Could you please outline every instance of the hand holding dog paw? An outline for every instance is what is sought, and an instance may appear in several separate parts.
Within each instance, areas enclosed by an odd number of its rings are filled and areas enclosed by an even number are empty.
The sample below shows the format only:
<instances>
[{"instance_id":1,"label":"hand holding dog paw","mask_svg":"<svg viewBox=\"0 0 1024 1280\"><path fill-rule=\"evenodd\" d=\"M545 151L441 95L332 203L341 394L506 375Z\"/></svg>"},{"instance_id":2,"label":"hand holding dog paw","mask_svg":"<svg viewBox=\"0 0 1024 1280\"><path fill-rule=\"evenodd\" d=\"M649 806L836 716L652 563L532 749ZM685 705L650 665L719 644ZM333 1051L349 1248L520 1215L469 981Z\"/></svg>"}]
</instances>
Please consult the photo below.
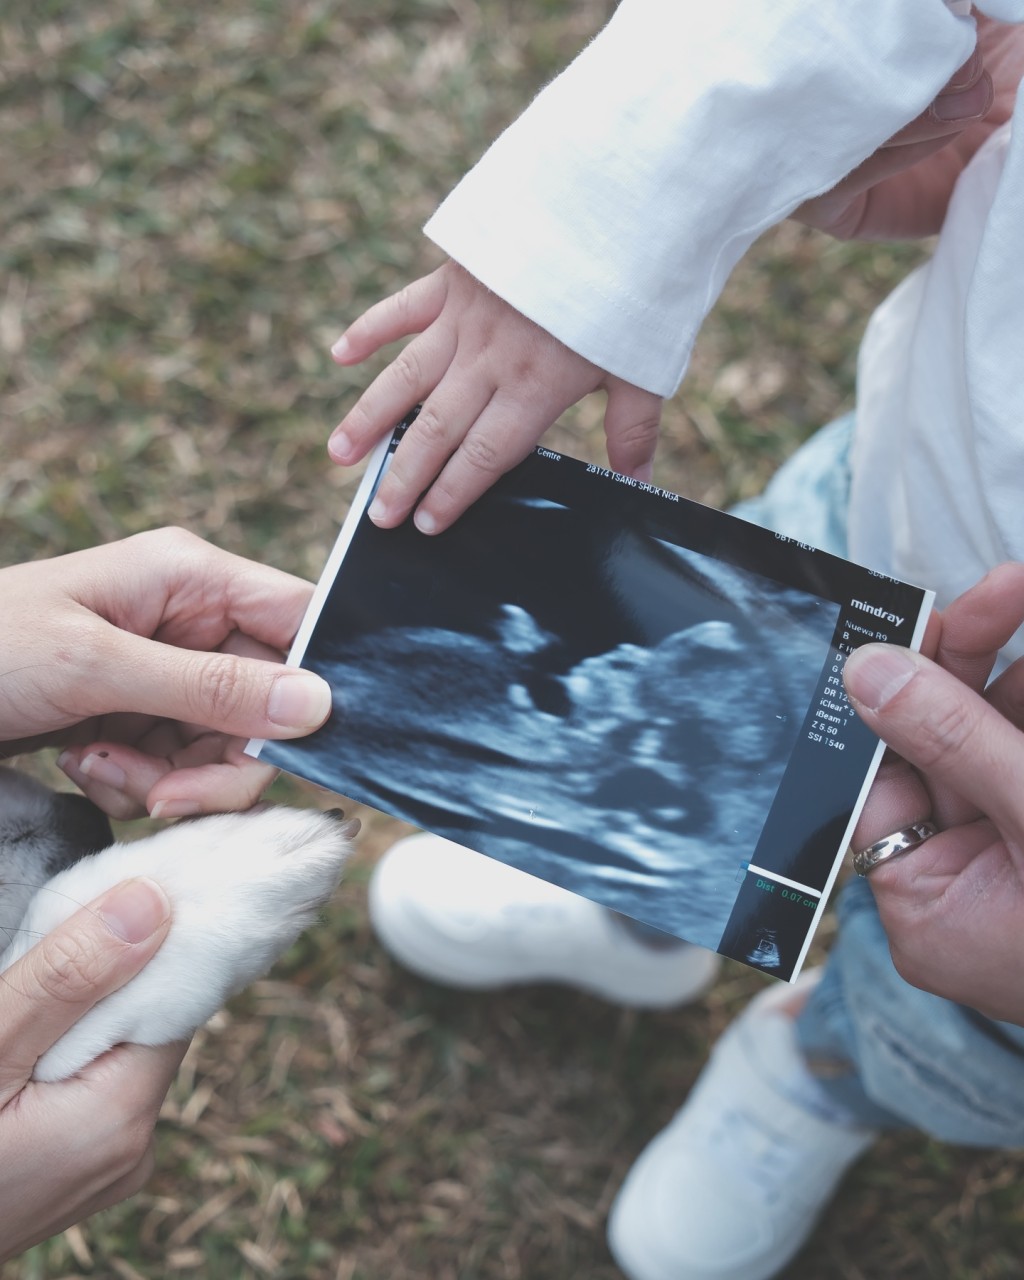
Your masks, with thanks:
<instances>
[{"instance_id":1,"label":"hand holding dog paw","mask_svg":"<svg viewBox=\"0 0 1024 1280\"><path fill-rule=\"evenodd\" d=\"M70 555L0 570L4 608L0 624L0 757L55 744L65 748L61 766L92 800L114 817L127 818L149 811L166 817L250 807L271 781L275 771L241 754L248 737L287 738L309 733L325 721L331 710L330 688L317 675L281 667L281 658L296 632L312 590L306 582L222 551L180 530L166 529Z\"/></svg>"},{"instance_id":2,"label":"hand holding dog paw","mask_svg":"<svg viewBox=\"0 0 1024 1280\"><path fill-rule=\"evenodd\" d=\"M164 893L150 880L132 880L116 886L68 919L0 976L0 1239L0 1263L74 1223L137 1192L152 1171L152 1135L159 1109L186 1047L179 1043L158 1049L122 1046L94 1062L77 1076L57 1084L40 1084L31 1080L36 1063L83 1014L138 973L158 951L170 927L170 910Z\"/></svg>"},{"instance_id":3,"label":"hand holding dog paw","mask_svg":"<svg viewBox=\"0 0 1024 1280\"><path fill-rule=\"evenodd\" d=\"M159 1047L186 1039L234 994L267 970L311 923L338 883L359 822L343 820L342 812L265 806L246 813L213 815L193 822L171 824L140 840L115 844L66 866L32 896L0 960L0 982L31 956L36 939L62 936L76 904L104 899L142 866L166 895L165 914L173 914L173 926L145 967L92 1007L79 1009L68 1029L46 1028L44 1048L32 1040L16 1064L18 1083L30 1072L37 1082L58 1082L78 1074L116 1045ZM118 932L142 940L135 916Z\"/></svg>"}]
</instances>

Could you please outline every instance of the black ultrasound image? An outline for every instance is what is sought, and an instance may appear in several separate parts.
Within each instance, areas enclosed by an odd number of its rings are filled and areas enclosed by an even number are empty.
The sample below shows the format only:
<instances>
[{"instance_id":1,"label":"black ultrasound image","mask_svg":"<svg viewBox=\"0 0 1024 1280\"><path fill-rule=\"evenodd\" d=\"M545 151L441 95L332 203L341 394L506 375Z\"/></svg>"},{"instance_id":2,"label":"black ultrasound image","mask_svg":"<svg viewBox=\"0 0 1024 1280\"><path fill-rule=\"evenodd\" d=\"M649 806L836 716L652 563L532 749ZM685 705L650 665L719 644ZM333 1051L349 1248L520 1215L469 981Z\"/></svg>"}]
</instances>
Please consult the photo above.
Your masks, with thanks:
<instances>
[{"instance_id":1,"label":"black ultrasound image","mask_svg":"<svg viewBox=\"0 0 1024 1280\"><path fill-rule=\"evenodd\" d=\"M298 742L269 744L265 757L305 777L693 942L716 949L808 709L838 617L839 605L677 545L639 517L608 521L607 502L534 496L562 466L533 457L526 478L518 470L439 538L425 538L410 525L382 532L363 518L302 661L335 688L335 715L320 732Z\"/></svg>"}]
</instances>

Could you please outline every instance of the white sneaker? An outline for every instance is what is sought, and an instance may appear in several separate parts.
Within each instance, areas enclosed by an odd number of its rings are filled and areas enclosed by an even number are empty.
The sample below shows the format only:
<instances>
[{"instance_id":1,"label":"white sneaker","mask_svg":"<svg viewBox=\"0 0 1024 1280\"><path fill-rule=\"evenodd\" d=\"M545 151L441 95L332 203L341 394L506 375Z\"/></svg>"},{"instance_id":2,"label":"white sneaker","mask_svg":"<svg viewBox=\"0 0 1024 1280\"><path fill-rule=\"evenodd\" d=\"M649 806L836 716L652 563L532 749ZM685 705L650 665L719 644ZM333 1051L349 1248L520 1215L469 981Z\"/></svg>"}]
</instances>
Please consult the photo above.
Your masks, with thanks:
<instances>
[{"instance_id":1,"label":"white sneaker","mask_svg":"<svg viewBox=\"0 0 1024 1280\"><path fill-rule=\"evenodd\" d=\"M609 1245L617 1263L631 1280L770 1280L801 1249L848 1166L867 1148L877 1135L873 1130L847 1127L821 1118L794 1102L774 1081L807 1081L806 1070L797 1045L793 1019L778 1011L794 995L794 988L780 985L760 994L723 1035L683 1108L632 1166L612 1208L608 1228ZM819 975L811 972L796 985L813 985Z\"/></svg>"},{"instance_id":2,"label":"white sneaker","mask_svg":"<svg viewBox=\"0 0 1024 1280\"><path fill-rule=\"evenodd\" d=\"M712 984L720 964L717 954L685 944L656 949L637 940L606 909L584 898L436 836L421 833L398 841L377 864L369 886L369 915L378 939L403 966L430 980L453 987L482 990L538 982L560 982L620 1004L651 1008L671 1007L697 998Z\"/></svg>"}]
</instances>

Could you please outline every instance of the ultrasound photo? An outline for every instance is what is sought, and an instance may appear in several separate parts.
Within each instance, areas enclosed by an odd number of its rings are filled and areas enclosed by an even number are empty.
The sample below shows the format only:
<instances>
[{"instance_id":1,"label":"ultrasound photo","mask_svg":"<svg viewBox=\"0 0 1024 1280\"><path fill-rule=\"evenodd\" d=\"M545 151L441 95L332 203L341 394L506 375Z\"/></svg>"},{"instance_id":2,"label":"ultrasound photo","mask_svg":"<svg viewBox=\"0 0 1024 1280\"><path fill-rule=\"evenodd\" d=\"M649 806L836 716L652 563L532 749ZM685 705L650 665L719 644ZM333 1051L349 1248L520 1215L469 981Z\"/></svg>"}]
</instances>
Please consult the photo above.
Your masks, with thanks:
<instances>
[{"instance_id":1,"label":"ultrasound photo","mask_svg":"<svg viewBox=\"0 0 1024 1280\"><path fill-rule=\"evenodd\" d=\"M826 589L836 566L854 567L654 487L539 449L439 537L424 537L408 522L397 530L378 530L362 513L372 495L372 476L346 525L292 659L326 677L334 691L334 716L306 739L265 744L262 757L286 770L573 891L673 935L715 950L732 931L731 955L781 977L795 976L877 746L873 738L860 743L850 709L817 742L806 737L828 704L840 707L841 683L827 683L849 642L845 587ZM784 779L802 753L807 761L790 779L784 811L771 821ZM786 892L787 911L777 920L779 901L754 883Z\"/></svg>"}]
</instances>

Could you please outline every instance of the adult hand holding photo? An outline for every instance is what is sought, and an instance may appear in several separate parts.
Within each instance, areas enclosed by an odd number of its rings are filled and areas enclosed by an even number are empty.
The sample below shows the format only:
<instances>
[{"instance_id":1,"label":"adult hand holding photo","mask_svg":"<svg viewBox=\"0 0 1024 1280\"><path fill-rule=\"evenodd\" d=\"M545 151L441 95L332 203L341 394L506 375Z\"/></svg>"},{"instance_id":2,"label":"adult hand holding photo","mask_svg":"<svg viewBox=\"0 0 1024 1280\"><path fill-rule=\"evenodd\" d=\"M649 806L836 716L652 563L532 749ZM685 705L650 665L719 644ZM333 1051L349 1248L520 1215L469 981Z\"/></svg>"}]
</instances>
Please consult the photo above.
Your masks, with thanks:
<instances>
[{"instance_id":1,"label":"adult hand holding photo","mask_svg":"<svg viewBox=\"0 0 1024 1280\"><path fill-rule=\"evenodd\" d=\"M125 819L146 813L164 818L250 808L276 774L274 770L242 754L247 737L296 737L318 728L331 712L329 685L314 674L280 666L313 591L307 582L220 550L181 530L167 529L138 535L109 545L0 570L4 608L0 624L0 758L53 744L64 748L59 764L87 796L114 818Z\"/></svg>"},{"instance_id":2,"label":"adult hand holding photo","mask_svg":"<svg viewBox=\"0 0 1024 1280\"><path fill-rule=\"evenodd\" d=\"M933 659L885 644L859 648L846 662L846 688L860 717L902 758L886 758L854 835L856 849L920 820L931 820L939 832L907 853L878 866L868 876L898 971L911 984L971 1007L992 1018L1024 1025L1024 999L1019 978L1024 956L1024 658L1013 664L986 687L997 653L1024 621L1024 564L1004 564L946 608L930 638Z\"/></svg>"}]
</instances>

